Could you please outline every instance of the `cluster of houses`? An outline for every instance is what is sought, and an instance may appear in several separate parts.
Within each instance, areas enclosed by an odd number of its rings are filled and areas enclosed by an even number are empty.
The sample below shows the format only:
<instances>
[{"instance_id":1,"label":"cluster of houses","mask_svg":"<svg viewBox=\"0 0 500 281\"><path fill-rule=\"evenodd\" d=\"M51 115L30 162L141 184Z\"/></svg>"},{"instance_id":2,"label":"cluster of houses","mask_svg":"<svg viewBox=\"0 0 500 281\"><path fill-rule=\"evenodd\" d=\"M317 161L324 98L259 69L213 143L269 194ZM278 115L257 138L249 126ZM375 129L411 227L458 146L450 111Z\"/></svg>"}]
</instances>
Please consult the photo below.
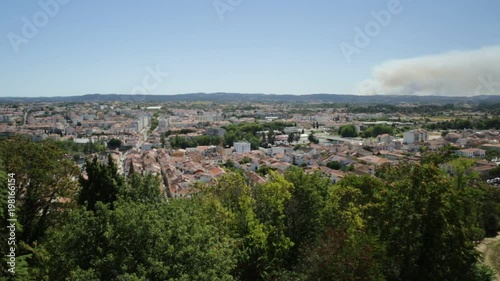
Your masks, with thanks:
<instances>
[{"instance_id":1,"label":"cluster of houses","mask_svg":"<svg viewBox=\"0 0 500 281\"><path fill-rule=\"evenodd\" d=\"M487 150L500 150L500 145L493 142L485 144L480 148L464 148L455 143L451 143L441 138L429 140L429 133L423 130L414 130L407 133L412 134L413 143L407 144L404 139L397 139L388 135L381 135L373 140L359 143L355 141L343 143L326 143L302 145L281 145L255 150L251 150L250 142L242 141L235 142L232 148L226 148L219 146L201 146L177 150L158 148L144 150L138 149L131 149L125 153L122 171L130 171L131 167L137 172L156 174L162 176L167 193L170 197L179 197L188 196L196 191L196 183L204 183L211 184L226 173L225 167L231 162L231 167L241 169L250 182L261 183L266 181L265 174L259 172L263 168L275 170L279 173L283 173L292 165L303 167L308 172L320 172L329 177L334 184L350 173L361 175L373 175L377 166L388 164L396 164L402 161L420 161L421 152L414 152L415 146L436 150L447 144L458 147L455 152L459 157L478 158L473 170L484 176L499 164L484 159ZM452 165L443 165L442 168L453 174ZM338 163L338 167L333 169L328 166L332 162Z\"/></svg>"},{"instance_id":2,"label":"cluster of houses","mask_svg":"<svg viewBox=\"0 0 500 281\"><path fill-rule=\"evenodd\" d=\"M264 105L257 109L227 111L220 107L199 109L171 108L158 114L162 107L136 107L112 103L108 104L88 103L73 108L51 105L40 105L29 108L7 108L0 112L0 135L24 134L39 140L50 138L58 140L70 140L78 143L95 142L106 142L113 138L121 140L121 150L108 151L120 166L120 170L125 176L131 171L162 176L162 187L170 197L188 196L196 191L196 183L212 183L225 174L228 166L241 169L250 182L261 183L266 181L264 170L269 169L282 173L292 165L303 167L308 172L321 172L336 183L348 173L373 175L377 166L405 161L420 161L422 150L437 150L446 145L454 146L456 156L477 159L474 170L484 176L499 163L485 160L488 151L500 151L500 132L495 130L483 131L465 130L447 133L443 138L439 133L435 134L422 129L407 130L399 138L385 133L369 139L346 139L331 135L325 128L335 128L347 124L354 124L358 131L362 128L379 122L363 122L358 120L384 117L383 113L369 114L351 114L342 109L326 109L313 114L284 114L284 109L274 105ZM166 149L169 138L162 138L163 132L185 130L184 137L193 137L205 135L222 137L227 132L223 127L233 123L254 122L259 118L258 122L272 122L276 118L294 125L275 133L276 141L274 146L252 150L249 142L236 140L231 148L218 145L190 147L185 149ZM308 134L314 126L320 140L318 144L308 142ZM289 134L295 134L299 137L289 143ZM394 126L406 126L410 124L393 121ZM154 120L157 124L156 130L149 131ZM5 123L13 121L23 124L16 126ZM453 172L446 164L443 169ZM101 155L103 161L107 158Z\"/></svg>"}]
</instances>

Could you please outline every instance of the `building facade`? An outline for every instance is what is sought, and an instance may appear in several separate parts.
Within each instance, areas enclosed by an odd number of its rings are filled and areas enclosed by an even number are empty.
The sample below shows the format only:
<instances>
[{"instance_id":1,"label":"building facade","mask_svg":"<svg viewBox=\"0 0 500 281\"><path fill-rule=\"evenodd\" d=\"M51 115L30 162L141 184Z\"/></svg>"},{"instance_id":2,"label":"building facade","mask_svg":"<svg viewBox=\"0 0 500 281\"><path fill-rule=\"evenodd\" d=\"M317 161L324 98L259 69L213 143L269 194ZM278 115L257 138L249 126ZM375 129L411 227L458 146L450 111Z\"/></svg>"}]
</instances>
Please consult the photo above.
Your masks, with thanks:
<instances>
[{"instance_id":1,"label":"building facade","mask_svg":"<svg viewBox=\"0 0 500 281\"><path fill-rule=\"evenodd\" d=\"M233 146L236 153L247 153L251 151L251 147L249 142L243 141L239 141L241 142L234 142Z\"/></svg>"},{"instance_id":2,"label":"building facade","mask_svg":"<svg viewBox=\"0 0 500 281\"><path fill-rule=\"evenodd\" d=\"M403 142L406 144L412 144L418 142L424 142L428 141L428 132L424 130L420 129L418 130L414 130L406 132L404 132L403 137Z\"/></svg>"}]
</instances>

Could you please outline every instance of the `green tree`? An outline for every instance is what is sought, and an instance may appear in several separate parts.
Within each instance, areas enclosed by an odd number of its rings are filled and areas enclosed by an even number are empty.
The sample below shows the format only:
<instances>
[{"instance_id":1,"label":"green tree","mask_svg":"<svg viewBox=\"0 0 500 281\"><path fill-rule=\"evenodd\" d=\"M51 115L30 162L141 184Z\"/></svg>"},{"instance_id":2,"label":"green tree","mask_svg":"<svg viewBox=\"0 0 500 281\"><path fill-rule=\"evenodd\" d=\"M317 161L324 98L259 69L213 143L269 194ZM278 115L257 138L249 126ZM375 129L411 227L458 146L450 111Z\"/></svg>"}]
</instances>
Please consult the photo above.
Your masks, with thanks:
<instances>
[{"instance_id":1,"label":"green tree","mask_svg":"<svg viewBox=\"0 0 500 281\"><path fill-rule=\"evenodd\" d=\"M160 139L162 148L164 148L166 144L166 137L165 133L161 133Z\"/></svg>"},{"instance_id":2,"label":"green tree","mask_svg":"<svg viewBox=\"0 0 500 281\"><path fill-rule=\"evenodd\" d=\"M329 179L323 176L319 173L308 174L304 173L304 170L298 167L292 166L285 173L285 179L294 185L290 190L292 197L287 201L285 210L286 234L291 239L294 244L290 250L287 259L288 267L293 268L298 264L301 253L310 247L323 233L323 226L319 221L326 202L328 190L330 183Z\"/></svg>"},{"instance_id":3,"label":"green tree","mask_svg":"<svg viewBox=\"0 0 500 281\"><path fill-rule=\"evenodd\" d=\"M32 280L30 272L37 263L33 258L34 247L42 240L48 228L60 225L62 216L67 209L72 208L72 199L77 189L77 184L72 179L77 176L78 170L71 158L56 142L50 140L36 143L22 136L18 136L9 139L5 139L0 142L0 195L2 214L2 221L7 227L7 200L8 190L6 173L12 174L16 184L15 195L16 219L16 245L9 245L3 242L0 248L6 255L11 246L16 247L16 262L15 277L7 272L6 256L2 257L0 268L1 275L0 280ZM8 241L9 231L5 226L0 232L1 241Z\"/></svg>"},{"instance_id":4,"label":"green tree","mask_svg":"<svg viewBox=\"0 0 500 281\"><path fill-rule=\"evenodd\" d=\"M308 139L311 143L318 144L319 142L319 140L315 137L313 133L311 133L310 135L309 133Z\"/></svg>"},{"instance_id":5,"label":"green tree","mask_svg":"<svg viewBox=\"0 0 500 281\"><path fill-rule=\"evenodd\" d=\"M239 161L239 164L246 164L251 163L252 160L248 157L246 156L242 158L243 159Z\"/></svg>"},{"instance_id":6,"label":"green tree","mask_svg":"<svg viewBox=\"0 0 500 281\"><path fill-rule=\"evenodd\" d=\"M319 242L307 250L301 267L305 277L302 279L311 281L322 280L361 280L380 281L384 280L376 254L377 250L375 241L369 236L362 232L354 234L348 232L341 229L327 229Z\"/></svg>"},{"instance_id":7,"label":"green tree","mask_svg":"<svg viewBox=\"0 0 500 281\"><path fill-rule=\"evenodd\" d=\"M208 196L212 194L217 198L220 203L220 208L226 214L227 222L233 230L231 236L235 238L238 246L237 251L237 265L234 271L234 276L241 280L260 280L266 268L266 244L269 233L267 232L264 224L260 222L255 211L256 207L256 201L252 195L252 190L241 175L230 173L221 178L218 182L216 186L210 189Z\"/></svg>"},{"instance_id":8,"label":"green tree","mask_svg":"<svg viewBox=\"0 0 500 281\"><path fill-rule=\"evenodd\" d=\"M485 235L488 237L495 237L499 229L498 222L500 215L500 191L497 187L491 186L487 184L481 184L479 187L482 192L481 205L482 223L484 227Z\"/></svg>"},{"instance_id":9,"label":"green tree","mask_svg":"<svg viewBox=\"0 0 500 281\"><path fill-rule=\"evenodd\" d=\"M108 160L106 164L99 162L96 156L92 161L87 161L85 166L87 177L80 176L80 183L82 187L78 197L78 203L85 206L89 210L95 210L95 206L97 202L110 203L112 208L113 202L117 199L118 191L124 187L124 180L122 176L118 174L118 170L110 154L108 156Z\"/></svg>"},{"instance_id":10,"label":"green tree","mask_svg":"<svg viewBox=\"0 0 500 281\"><path fill-rule=\"evenodd\" d=\"M479 177L477 173L471 171L472 166L476 163L474 159L459 158L451 161L449 163L453 168L454 179L457 189L462 189L466 187L471 181Z\"/></svg>"},{"instance_id":11,"label":"green tree","mask_svg":"<svg viewBox=\"0 0 500 281\"><path fill-rule=\"evenodd\" d=\"M128 201L139 202L147 204L154 203L159 203L165 201L166 195L161 193L161 180L162 180L160 176L151 174L141 175L137 173L131 173L127 178L126 183L123 188L119 190L118 196L123 198L123 200Z\"/></svg>"},{"instance_id":12,"label":"green tree","mask_svg":"<svg viewBox=\"0 0 500 281\"><path fill-rule=\"evenodd\" d=\"M416 165L402 164L397 167L386 167L384 172L380 174L391 186L384 193L385 202L381 212L383 223L379 224L380 230L380 238L386 246L388 262L385 266L385 272L388 280L472 280L477 259L473 241L477 240L478 224L476 206L480 206L477 199L481 198L472 189L466 186L457 187L453 180L433 165Z\"/></svg>"},{"instance_id":13,"label":"green tree","mask_svg":"<svg viewBox=\"0 0 500 281\"><path fill-rule=\"evenodd\" d=\"M441 147L439 150L435 151L430 151L424 147L423 148L421 152L422 152L421 161L422 164L432 164L437 165L446 163L458 157L455 155L455 151L457 148L447 145L448 146Z\"/></svg>"},{"instance_id":14,"label":"green tree","mask_svg":"<svg viewBox=\"0 0 500 281\"><path fill-rule=\"evenodd\" d=\"M329 161L326 166L331 169L338 170L341 168L341 164L337 161Z\"/></svg>"},{"instance_id":15,"label":"green tree","mask_svg":"<svg viewBox=\"0 0 500 281\"><path fill-rule=\"evenodd\" d=\"M0 142L0 159L3 159L3 167L4 171L15 174L17 190L15 199L19 208L18 221L24 228L17 238L30 244L42 237L48 227L57 223L63 210L71 206L71 201L77 189L77 183L71 179L78 175L78 169L69 155L55 142L50 140L36 143L22 136Z\"/></svg>"},{"instance_id":16,"label":"green tree","mask_svg":"<svg viewBox=\"0 0 500 281\"><path fill-rule=\"evenodd\" d=\"M121 140L113 138L112 139L108 141L107 145L109 149L113 149L120 148L122 144Z\"/></svg>"},{"instance_id":17,"label":"green tree","mask_svg":"<svg viewBox=\"0 0 500 281\"><path fill-rule=\"evenodd\" d=\"M339 135L341 135L343 137L355 137L357 136L356 127L352 124L348 125L340 126L339 131Z\"/></svg>"},{"instance_id":18,"label":"green tree","mask_svg":"<svg viewBox=\"0 0 500 281\"><path fill-rule=\"evenodd\" d=\"M380 256L383 252L374 235L369 233L363 218L363 209L362 205L363 197L361 190L348 186L336 185L329 188L326 203L320 218L324 228L321 239L311 245L313 246L305 253L302 269L306 276L305 280L383 280L382 267Z\"/></svg>"},{"instance_id":19,"label":"green tree","mask_svg":"<svg viewBox=\"0 0 500 281\"><path fill-rule=\"evenodd\" d=\"M261 276L265 277L266 279L271 278L282 271L284 264L284 259L288 254L290 248L294 245L291 239L286 235L285 210L287 203L291 198L291 192L293 185L287 181L278 173L271 171L269 175L269 180L266 184L259 186L255 189L256 205L256 213L259 219L264 225L264 229L267 236L265 247L266 254L260 257L263 264Z\"/></svg>"},{"instance_id":20,"label":"green tree","mask_svg":"<svg viewBox=\"0 0 500 281\"><path fill-rule=\"evenodd\" d=\"M365 129L362 133L363 137L368 138L376 137L383 134L388 134L392 135L394 133L394 129L393 127L389 125L377 124L378 125L371 126Z\"/></svg>"},{"instance_id":21,"label":"green tree","mask_svg":"<svg viewBox=\"0 0 500 281\"><path fill-rule=\"evenodd\" d=\"M267 135L267 141L269 144L274 145L275 139L275 135L273 131L270 131Z\"/></svg>"},{"instance_id":22,"label":"green tree","mask_svg":"<svg viewBox=\"0 0 500 281\"><path fill-rule=\"evenodd\" d=\"M187 200L175 200L165 204L147 204L131 202L118 203L113 211L100 202L95 205L95 213L81 208L69 215L64 228L54 230L50 234L46 247L51 256L48 261L51 265L47 276L49 280L69 280L80 275L92 280L234 280L230 274L235 265L232 238L221 236L219 230L212 225L206 223L208 218L200 207Z\"/></svg>"}]
</instances>

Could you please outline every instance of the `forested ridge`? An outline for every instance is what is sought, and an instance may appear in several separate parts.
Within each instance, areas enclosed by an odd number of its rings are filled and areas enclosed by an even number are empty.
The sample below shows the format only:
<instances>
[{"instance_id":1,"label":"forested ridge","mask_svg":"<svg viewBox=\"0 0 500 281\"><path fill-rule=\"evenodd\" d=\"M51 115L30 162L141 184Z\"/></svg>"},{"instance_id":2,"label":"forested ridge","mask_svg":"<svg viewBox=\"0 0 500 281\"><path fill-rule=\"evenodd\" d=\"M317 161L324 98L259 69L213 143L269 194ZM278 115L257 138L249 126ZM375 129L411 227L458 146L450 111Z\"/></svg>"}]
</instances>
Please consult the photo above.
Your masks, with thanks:
<instances>
[{"instance_id":1,"label":"forested ridge","mask_svg":"<svg viewBox=\"0 0 500 281\"><path fill-rule=\"evenodd\" d=\"M384 166L378 169L375 177L349 175L335 185L318 172L306 173L300 167L291 167L283 175L269 170L267 183L260 185L251 184L239 174L230 172L213 185L197 184L198 192L192 198L168 199L160 192L160 180L157 176L133 174L124 179L110 157L106 164L93 159L86 162L86 177L81 175L72 157L60 143L52 141L35 142L19 137L0 141L0 171L2 222L7 226L7 173L15 173L18 186L16 201L18 219L16 275L9 274L6 261L0 263L1 280L217 280L437 280L492 281L492 270L481 264L475 246L486 235L496 235L500 207L500 192L495 188L486 185L467 169L470 162L454 160L456 175L450 176L438 167L438 157L428 157L424 163L402 163L396 166ZM7 229L1 228L2 253L7 252Z\"/></svg>"}]
</instances>

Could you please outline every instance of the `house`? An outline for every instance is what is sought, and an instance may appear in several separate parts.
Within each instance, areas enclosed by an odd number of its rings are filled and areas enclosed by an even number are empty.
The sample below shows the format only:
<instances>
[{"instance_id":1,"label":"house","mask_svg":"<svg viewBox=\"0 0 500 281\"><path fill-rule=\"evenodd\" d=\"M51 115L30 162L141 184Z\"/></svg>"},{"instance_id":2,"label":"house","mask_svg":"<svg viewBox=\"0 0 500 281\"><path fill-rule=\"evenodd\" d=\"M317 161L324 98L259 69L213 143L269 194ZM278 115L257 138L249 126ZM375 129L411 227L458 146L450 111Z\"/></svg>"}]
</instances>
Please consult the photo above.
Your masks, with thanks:
<instances>
[{"instance_id":1,"label":"house","mask_svg":"<svg viewBox=\"0 0 500 281\"><path fill-rule=\"evenodd\" d=\"M354 161L345 157L343 157L338 155L334 155L329 157L324 161L326 166L326 163L332 161L336 161L340 163L342 167L343 166L347 166L353 163Z\"/></svg>"},{"instance_id":2,"label":"house","mask_svg":"<svg viewBox=\"0 0 500 281\"><path fill-rule=\"evenodd\" d=\"M247 178L252 182L256 184L262 184L266 183L266 180L262 177L256 173L255 172L247 171L244 173Z\"/></svg>"},{"instance_id":3,"label":"house","mask_svg":"<svg viewBox=\"0 0 500 281\"><path fill-rule=\"evenodd\" d=\"M392 137L388 134L381 134L381 135L376 136L377 142L387 144L391 143L392 139Z\"/></svg>"},{"instance_id":4,"label":"house","mask_svg":"<svg viewBox=\"0 0 500 281\"><path fill-rule=\"evenodd\" d=\"M316 154L316 149L312 146L308 146L310 147L301 147L295 152L300 153L302 153L308 155L312 155Z\"/></svg>"},{"instance_id":5,"label":"house","mask_svg":"<svg viewBox=\"0 0 500 281\"><path fill-rule=\"evenodd\" d=\"M358 158L361 161L363 161L369 164L373 164L377 166L387 163L390 163L391 161L387 159L379 157L372 155L368 155L370 156L366 156Z\"/></svg>"},{"instance_id":6,"label":"house","mask_svg":"<svg viewBox=\"0 0 500 281\"><path fill-rule=\"evenodd\" d=\"M379 153L389 160L398 161L402 160L406 157L405 156L401 154L396 152L392 152L383 150L382 149Z\"/></svg>"},{"instance_id":7,"label":"house","mask_svg":"<svg viewBox=\"0 0 500 281\"><path fill-rule=\"evenodd\" d=\"M490 171L496 168L496 165L492 165L488 166L484 165L486 166L476 166L472 168L473 171L477 173L482 177L487 177L490 173Z\"/></svg>"},{"instance_id":8,"label":"house","mask_svg":"<svg viewBox=\"0 0 500 281\"><path fill-rule=\"evenodd\" d=\"M485 144L480 147L488 151L495 151L500 152L500 144Z\"/></svg>"},{"instance_id":9,"label":"house","mask_svg":"<svg viewBox=\"0 0 500 281\"><path fill-rule=\"evenodd\" d=\"M291 164L284 162L278 162L280 161L273 163L270 165L278 170L285 171L291 166Z\"/></svg>"},{"instance_id":10,"label":"house","mask_svg":"<svg viewBox=\"0 0 500 281\"><path fill-rule=\"evenodd\" d=\"M247 153L251 151L251 147L249 142L243 141L239 141L241 142L234 142L233 147L235 152L240 154L243 153Z\"/></svg>"},{"instance_id":11,"label":"house","mask_svg":"<svg viewBox=\"0 0 500 281\"><path fill-rule=\"evenodd\" d=\"M355 164L354 171L355 174L360 175L374 175L375 170L374 172L374 168L367 165L361 164L357 163L359 164Z\"/></svg>"},{"instance_id":12,"label":"house","mask_svg":"<svg viewBox=\"0 0 500 281\"><path fill-rule=\"evenodd\" d=\"M285 154L285 148L283 147L277 146L273 146L275 147L271 147L269 156L272 156L280 154Z\"/></svg>"},{"instance_id":13,"label":"house","mask_svg":"<svg viewBox=\"0 0 500 281\"><path fill-rule=\"evenodd\" d=\"M473 148L469 148L467 149L463 149L455 151L455 154L462 157L473 158L484 158L485 156L485 150L481 149Z\"/></svg>"},{"instance_id":14,"label":"house","mask_svg":"<svg viewBox=\"0 0 500 281\"><path fill-rule=\"evenodd\" d=\"M288 135L275 135L275 142L281 143L288 142Z\"/></svg>"},{"instance_id":15,"label":"house","mask_svg":"<svg viewBox=\"0 0 500 281\"><path fill-rule=\"evenodd\" d=\"M285 134L298 133L299 131L297 127L285 127L284 130Z\"/></svg>"},{"instance_id":16,"label":"house","mask_svg":"<svg viewBox=\"0 0 500 281\"><path fill-rule=\"evenodd\" d=\"M209 172L211 176L216 178L219 177L223 176L225 173L225 171L219 167L216 167L210 170L209 171Z\"/></svg>"},{"instance_id":17,"label":"house","mask_svg":"<svg viewBox=\"0 0 500 281\"><path fill-rule=\"evenodd\" d=\"M434 139L436 140L432 140L428 141L428 147L431 151L435 151L445 146L445 141L441 139Z\"/></svg>"},{"instance_id":18,"label":"house","mask_svg":"<svg viewBox=\"0 0 500 281\"><path fill-rule=\"evenodd\" d=\"M307 166L307 162L308 162L306 158L307 158L305 154L303 153L293 153L292 156L292 160L293 164L301 166L300 165L306 164Z\"/></svg>"},{"instance_id":19,"label":"house","mask_svg":"<svg viewBox=\"0 0 500 281\"><path fill-rule=\"evenodd\" d=\"M461 138L457 140L456 143L457 144L461 147L466 147L468 144L470 140L469 138Z\"/></svg>"},{"instance_id":20,"label":"house","mask_svg":"<svg viewBox=\"0 0 500 281\"><path fill-rule=\"evenodd\" d=\"M408 144L412 144L416 142L424 142L428 141L428 133L427 131L422 129L417 129L419 130L414 130L406 132L404 132L403 137L403 143Z\"/></svg>"},{"instance_id":21,"label":"house","mask_svg":"<svg viewBox=\"0 0 500 281\"><path fill-rule=\"evenodd\" d=\"M455 142L459 139L461 138L461 134L455 133L449 133L443 138L447 141L451 142Z\"/></svg>"},{"instance_id":22,"label":"house","mask_svg":"<svg viewBox=\"0 0 500 281\"><path fill-rule=\"evenodd\" d=\"M329 177L332 183L336 183L345 177L345 173L341 171L328 168L329 167L321 166L320 169L323 173L325 175Z\"/></svg>"},{"instance_id":23,"label":"house","mask_svg":"<svg viewBox=\"0 0 500 281\"><path fill-rule=\"evenodd\" d=\"M485 160L477 160L474 164L474 166L465 173L470 173L471 171L475 172L481 176L488 176L488 175L491 170L496 168L496 164L494 162L490 162ZM450 174L455 175L456 173L455 167L452 164L448 163L444 163L439 165L443 170Z\"/></svg>"}]
</instances>

